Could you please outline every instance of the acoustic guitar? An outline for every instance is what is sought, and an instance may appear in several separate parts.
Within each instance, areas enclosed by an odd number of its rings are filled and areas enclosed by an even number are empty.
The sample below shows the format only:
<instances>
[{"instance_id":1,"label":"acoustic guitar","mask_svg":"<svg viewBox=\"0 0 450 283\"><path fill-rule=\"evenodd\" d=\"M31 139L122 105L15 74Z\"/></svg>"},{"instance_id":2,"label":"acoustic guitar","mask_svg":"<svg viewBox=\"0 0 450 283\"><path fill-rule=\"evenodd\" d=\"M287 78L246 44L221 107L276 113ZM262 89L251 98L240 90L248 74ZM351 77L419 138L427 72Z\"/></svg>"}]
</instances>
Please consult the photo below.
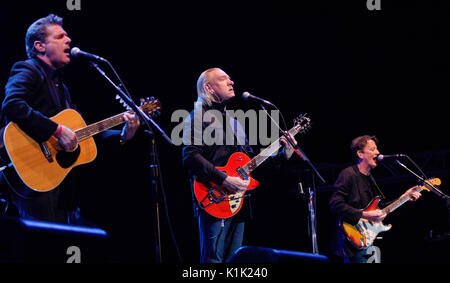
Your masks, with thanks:
<instances>
[{"instance_id":1,"label":"acoustic guitar","mask_svg":"<svg viewBox=\"0 0 450 283\"><path fill-rule=\"evenodd\" d=\"M53 137L43 143L38 143L30 137L14 122L10 122L3 130L3 142L9 163L3 173L10 187L18 194L24 197L29 197L35 193L51 191L59 185L73 168L79 165L91 162L97 157L97 149L93 136L103 131L124 123L123 115L125 112L93 124L87 125L79 113L72 109L67 109L60 112L56 115L50 118L54 122L61 124L71 129L75 132L79 143L77 148L72 152L67 152L62 149L57 138ZM141 99L141 110L148 115L153 115L160 112L161 106L159 100L154 98L148 98L146 99Z\"/></svg>"}]
</instances>

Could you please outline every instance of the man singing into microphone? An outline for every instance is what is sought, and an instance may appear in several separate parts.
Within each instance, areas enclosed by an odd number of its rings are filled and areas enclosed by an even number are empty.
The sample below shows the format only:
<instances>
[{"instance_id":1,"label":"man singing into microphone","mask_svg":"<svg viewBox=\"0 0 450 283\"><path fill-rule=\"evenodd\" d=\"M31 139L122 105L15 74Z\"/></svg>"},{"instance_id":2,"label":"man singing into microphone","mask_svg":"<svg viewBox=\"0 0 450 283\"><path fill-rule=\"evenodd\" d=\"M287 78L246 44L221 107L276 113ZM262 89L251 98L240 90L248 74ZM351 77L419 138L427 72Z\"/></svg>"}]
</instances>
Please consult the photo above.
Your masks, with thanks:
<instances>
[{"instance_id":1,"label":"man singing into microphone","mask_svg":"<svg viewBox=\"0 0 450 283\"><path fill-rule=\"evenodd\" d=\"M239 122L226 114L226 106L235 96L233 87L234 83L224 71L218 68L212 68L203 72L198 79L197 84L198 98L193 112L184 120L183 140L184 146L182 156L184 165L188 170L191 179L192 191L194 191L193 186L195 180L207 183L211 181L217 185L221 185L230 193L244 192L250 183L238 177L232 177L217 169L218 166L225 166L230 156L236 152L242 152L248 155L252 155L253 151ZM235 215L229 218L223 219L216 218L201 209L193 193L195 216L198 220L200 241L200 263L215 263L226 262L242 244L243 238L245 221L247 216L246 199L244 201L244 207ZM202 139L197 141L195 131L200 132L200 138L204 129L211 126L216 121L238 125L230 135L236 135L237 139L246 142L241 145L234 140L234 144L226 144L228 140L226 136L229 132L224 133L225 125L219 125L214 128L214 135L222 135L224 143L212 144ZM293 154L293 147L282 137L281 142L284 146L283 150L273 157L271 161L288 160ZM212 113L207 122L193 120L202 119L201 115L194 115L198 111L203 114ZM212 117L212 115L220 115L221 117ZM217 111L207 111L212 109Z\"/></svg>"},{"instance_id":2,"label":"man singing into microphone","mask_svg":"<svg viewBox=\"0 0 450 283\"><path fill-rule=\"evenodd\" d=\"M1 113L2 127L13 121L29 136L38 143L46 141L52 136L56 138L64 151L74 151L78 145L76 134L70 129L49 119L64 109L71 108L75 109L66 86L62 82L62 68L70 62L69 52L71 40L62 26L62 18L51 14L46 17L37 20L28 28L25 39L28 60L15 63L12 68L8 81L5 87L5 98L2 104ZM11 197L22 218L35 219L54 222L83 225L76 202L74 184L70 173L60 186L48 192L39 193L39 195L31 198L25 198L12 192ZM139 119L134 115L127 113L123 115L126 124L122 131L112 130L103 133L103 137L107 142L122 143L133 137L139 125Z\"/></svg>"},{"instance_id":3,"label":"man singing into microphone","mask_svg":"<svg viewBox=\"0 0 450 283\"><path fill-rule=\"evenodd\" d=\"M362 211L375 197L379 195L385 198L371 174L371 170L377 166L377 158L380 154L377 147L378 141L375 136L364 135L354 139L351 144L351 151L358 161L355 165L348 167L341 171L334 185L336 189L330 200L330 210L339 217L339 222L344 221L352 225L356 225L361 218L373 222L380 222L387 216L380 210L366 211ZM334 254L347 262L367 263L368 262L380 262L381 253L378 247L372 246L359 250L355 249L346 238L342 231L342 227L338 227L337 235L333 244ZM403 195L409 195L411 200L415 201L422 195L410 189Z\"/></svg>"}]
</instances>

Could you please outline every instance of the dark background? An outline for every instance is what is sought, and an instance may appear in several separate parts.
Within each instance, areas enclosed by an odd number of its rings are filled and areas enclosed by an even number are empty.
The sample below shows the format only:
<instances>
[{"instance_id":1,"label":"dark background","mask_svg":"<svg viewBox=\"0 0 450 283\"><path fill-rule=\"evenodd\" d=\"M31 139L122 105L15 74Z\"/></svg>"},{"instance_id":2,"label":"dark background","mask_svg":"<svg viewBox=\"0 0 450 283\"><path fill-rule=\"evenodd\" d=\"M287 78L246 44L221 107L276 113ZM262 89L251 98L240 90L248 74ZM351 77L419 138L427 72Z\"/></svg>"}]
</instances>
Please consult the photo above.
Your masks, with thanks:
<instances>
[{"instance_id":1,"label":"dark background","mask_svg":"<svg viewBox=\"0 0 450 283\"><path fill-rule=\"evenodd\" d=\"M113 64L136 102L142 97L153 96L163 102L162 114L154 120L169 134L178 123L170 120L173 111L180 109L191 110L196 96L196 81L201 72L211 67L220 67L232 77L237 96L246 91L269 100L279 107L288 123L301 113L309 113L314 125L307 134L296 137L301 147L326 178L327 184L317 186L317 211L320 254L327 254L335 220L328 210L330 187L340 170L350 163L349 144L354 137L365 134L375 134L380 140L381 153L404 153L413 157L427 173L432 173L443 180L442 190L448 193L449 172L447 166L449 144L447 130L449 59L449 1L382 1L382 11L367 11L365 0L351 1L235 1L166 1L156 4L144 1L81 1L81 11L68 11L65 1L18 1L2 5L0 12L2 43L0 47L0 85L3 90L13 62L26 59L24 39L28 25L52 12L64 18L64 28L72 39L71 45L106 58ZM116 262L155 262L153 234L154 220L149 170L149 140L141 130L134 141L119 155L101 151L96 161L79 169L82 213L108 232L114 245L112 256L104 260ZM254 219L247 224L244 244L307 252L311 251L307 228L307 214L305 202L297 193L297 183L311 184L311 175L302 161L295 155L280 171L255 171L255 177L263 182L252 198ZM384 262L428 262L449 259L441 247L448 249L448 241L431 244L425 240L431 229L435 234L448 231L448 214L444 203L431 193L425 193L415 205L409 203L384 220L395 225L380 243ZM181 147L170 147L159 136L156 140L160 160L168 211L161 202L161 228L163 262L179 262L169 231L167 213L184 262L198 262L198 232L193 213L188 177L181 163ZM124 111L115 98L114 89L83 60L74 60L65 70L65 79L74 101L87 120L94 122ZM381 166L374 173L389 200L394 199L417 183L399 168L387 170ZM234 107L258 109L257 105L237 99ZM113 78L108 66L100 64L102 68Z\"/></svg>"}]
</instances>

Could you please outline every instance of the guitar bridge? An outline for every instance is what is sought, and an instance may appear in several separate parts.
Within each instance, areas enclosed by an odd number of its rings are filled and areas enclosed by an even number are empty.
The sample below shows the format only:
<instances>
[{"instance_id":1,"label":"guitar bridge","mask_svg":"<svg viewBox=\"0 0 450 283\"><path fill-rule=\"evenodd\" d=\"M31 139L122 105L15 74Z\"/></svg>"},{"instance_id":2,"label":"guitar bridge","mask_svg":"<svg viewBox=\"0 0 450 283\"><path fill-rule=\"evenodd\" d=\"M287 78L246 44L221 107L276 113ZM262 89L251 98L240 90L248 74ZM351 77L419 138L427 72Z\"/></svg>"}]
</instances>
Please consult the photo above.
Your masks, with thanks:
<instances>
[{"instance_id":1,"label":"guitar bridge","mask_svg":"<svg viewBox=\"0 0 450 283\"><path fill-rule=\"evenodd\" d=\"M199 206L203 209L207 207L212 204L216 204L221 202L227 199L227 195L225 194L221 196L220 196L216 193L217 189L217 185L216 187L210 189L207 194L202 200L198 202ZM208 202L205 206L204 202L206 201L209 200L209 204Z\"/></svg>"}]
</instances>

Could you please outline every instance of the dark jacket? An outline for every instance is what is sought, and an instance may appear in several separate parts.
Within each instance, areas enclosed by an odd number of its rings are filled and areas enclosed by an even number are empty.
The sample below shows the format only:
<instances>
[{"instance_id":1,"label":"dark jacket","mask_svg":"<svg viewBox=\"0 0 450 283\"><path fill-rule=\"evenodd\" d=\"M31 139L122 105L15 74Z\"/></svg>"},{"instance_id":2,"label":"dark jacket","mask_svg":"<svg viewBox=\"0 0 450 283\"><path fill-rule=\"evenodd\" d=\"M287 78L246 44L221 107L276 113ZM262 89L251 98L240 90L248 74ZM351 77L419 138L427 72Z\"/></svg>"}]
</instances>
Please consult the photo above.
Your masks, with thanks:
<instances>
[{"instance_id":1,"label":"dark jacket","mask_svg":"<svg viewBox=\"0 0 450 283\"><path fill-rule=\"evenodd\" d=\"M188 170L190 176L195 177L202 181L211 181L219 185L223 183L227 175L214 167L226 165L228 159L234 152L243 152L249 155L253 155L253 150L249 145L244 132L242 137L245 141L245 145L239 145L236 143L233 145L226 145L226 138L224 129L227 122L233 123L233 121L229 120L225 113L225 105L214 103L212 107L202 107L200 114L204 115L207 110L217 110L217 114L222 117L212 116L209 122L198 121L203 118L195 115L193 110L184 122L183 137L183 141L185 145L183 148L183 163ZM223 144L216 144L208 145L203 139L203 134L206 128L214 126L211 125L216 125L212 131L211 136L222 135L223 139ZM196 132L198 133L201 140L196 139ZM219 124L219 121L224 122Z\"/></svg>"},{"instance_id":2,"label":"dark jacket","mask_svg":"<svg viewBox=\"0 0 450 283\"><path fill-rule=\"evenodd\" d=\"M19 61L13 65L8 81L5 87L5 97L2 104L1 115L1 121L2 127L13 121L28 135L38 143L48 140L57 128L57 124L49 118L68 108L76 109L75 105L72 103L68 89L62 82L62 71L53 68L38 58L34 58L24 61ZM40 193L35 197L27 199L15 194L11 195L14 203L18 209L21 217L57 222L68 223L68 213L77 210L78 194L76 188L76 170L73 170L58 187L48 192ZM114 143L119 148L120 131L116 130L103 131L99 136L102 140L109 144ZM0 173L0 178L4 174Z\"/></svg>"},{"instance_id":3,"label":"dark jacket","mask_svg":"<svg viewBox=\"0 0 450 283\"><path fill-rule=\"evenodd\" d=\"M2 104L1 117L1 121L3 126L13 121L26 133L37 142L42 142L48 140L55 131L58 125L47 117L52 117L64 109L69 108L75 108L71 100L67 88L62 82L61 74L59 70L55 70L37 58L33 58L25 61L20 61L14 64L11 71L9 79L5 87L5 98Z\"/></svg>"},{"instance_id":4,"label":"dark jacket","mask_svg":"<svg viewBox=\"0 0 450 283\"><path fill-rule=\"evenodd\" d=\"M215 168L225 166L230 156L236 152L242 152L246 154L251 158L254 155L253 150L249 143L241 126L236 120L226 116L225 109L226 104L213 103L211 107L204 106L198 109L200 115L196 116L194 109L184 121L183 140L184 145L182 153L183 164L188 171L191 178L191 188L193 191L193 183L194 179L206 183L211 181L220 186L228 175ZM223 139L223 144L206 144L202 137L207 127L210 131L213 138L217 135L222 135ZM280 151L276 156L269 158L265 165L270 164L277 164L284 159L284 152ZM202 115L209 110L218 110L214 113L222 117L213 116L206 119L209 122L203 122ZM224 131L228 124L234 124L235 131ZM228 133L228 140L235 137L233 145L226 145ZM196 124L193 120L199 119ZM196 212L199 209L194 205ZM218 121L223 121L223 123L218 123ZM196 203L194 195L194 204ZM195 135L196 130L198 135Z\"/></svg>"}]
</instances>

